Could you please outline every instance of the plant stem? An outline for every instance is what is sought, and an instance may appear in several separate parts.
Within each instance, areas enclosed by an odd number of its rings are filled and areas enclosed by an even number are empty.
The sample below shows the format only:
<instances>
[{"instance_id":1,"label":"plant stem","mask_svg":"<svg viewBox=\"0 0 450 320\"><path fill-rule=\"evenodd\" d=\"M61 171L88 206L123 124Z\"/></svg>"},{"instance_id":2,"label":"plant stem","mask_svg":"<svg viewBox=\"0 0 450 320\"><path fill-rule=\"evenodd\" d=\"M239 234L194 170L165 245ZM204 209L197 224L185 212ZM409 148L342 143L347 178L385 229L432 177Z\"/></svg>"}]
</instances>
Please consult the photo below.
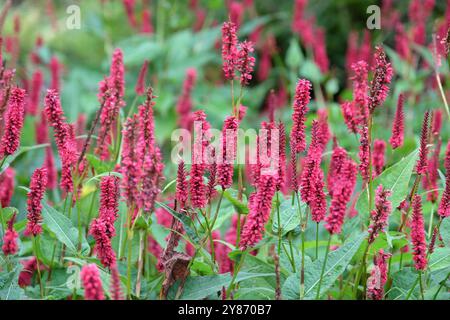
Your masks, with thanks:
<instances>
[{"instance_id":1,"label":"plant stem","mask_svg":"<svg viewBox=\"0 0 450 320\"><path fill-rule=\"evenodd\" d=\"M319 258L318 257L319 241L319 222L317 222L316 225L316 242L315 255L315 259Z\"/></svg>"},{"instance_id":2,"label":"plant stem","mask_svg":"<svg viewBox=\"0 0 450 320\"><path fill-rule=\"evenodd\" d=\"M409 299L417 285L420 280L420 272L417 278L407 295L405 299L405 300L409 300Z\"/></svg>"},{"instance_id":3,"label":"plant stem","mask_svg":"<svg viewBox=\"0 0 450 320\"><path fill-rule=\"evenodd\" d=\"M276 195L277 205L277 214L278 232L278 256L280 256L281 252L282 233L281 222L279 207L279 195L277 191Z\"/></svg>"},{"instance_id":4,"label":"plant stem","mask_svg":"<svg viewBox=\"0 0 450 320\"><path fill-rule=\"evenodd\" d=\"M229 296L232 289L233 289L234 283L241 268L242 268L245 258L248 253L248 250L245 250L242 254L238 265L234 272L232 279L228 288L226 292L226 295Z\"/></svg>"},{"instance_id":5,"label":"plant stem","mask_svg":"<svg viewBox=\"0 0 450 320\"><path fill-rule=\"evenodd\" d=\"M136 295L139 299L141 287L141 283L143 268L143 263L144 243L144 231L140 229L139 234L140 241L139 244L139 251L138 266L138 270L136 283L136 287L135 292L136 290Z\"/></svg>"},{"instance_id":6,"label":"plant stem","mask_svg":"<svg viewBox=\"0 0 450 320\"><path fill-rule=\"evenodd\" d=\"M318 300L320 298L320 294L321 286L325 271L329 253L331 241L331 234L329 234L329 236L326 250L324 260L322 267L321 273L319 281L318 288L316 296L316 300Z\"/></svg>"},{"instance_id":7,"label":"plant stem","mask_svg":"<svg viewBox=\"0 0 450 320\"><path fill-rule=\"evenodd\" d=\"M419 276L418 274L419 281L420 291L422 300L424 300L424 292L422 280L422 271L419 271Z\"/></svg>"},{"instance_id":8,"label":"plant stem","mask_svg":"<svg viewBox=\"0 0 450 320\"><path fill-rule=\"evenodd\" d=\"M43 299L44 295L44 289L41 274L40 265L38 255L39 248L38 245L38 240L36 236L33 236L32 239L33 248L34 254L36 258L36 262L38 277L38 283L39 281L41 299Z\"/></svg>"}]
</instances>

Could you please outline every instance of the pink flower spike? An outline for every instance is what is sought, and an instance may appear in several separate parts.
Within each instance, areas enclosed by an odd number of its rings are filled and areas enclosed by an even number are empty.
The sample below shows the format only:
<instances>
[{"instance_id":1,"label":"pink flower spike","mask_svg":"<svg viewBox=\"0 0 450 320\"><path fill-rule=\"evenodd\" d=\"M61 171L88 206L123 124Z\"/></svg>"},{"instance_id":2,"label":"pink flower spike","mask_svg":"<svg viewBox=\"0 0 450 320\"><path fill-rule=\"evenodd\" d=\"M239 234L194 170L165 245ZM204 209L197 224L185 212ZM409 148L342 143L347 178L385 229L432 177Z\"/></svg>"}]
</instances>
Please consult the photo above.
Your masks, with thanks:
<instances>
[{"instance_id":1,"label":"pink flower spike","mask_svg":"<svg viewBox=\"0 0 450 320\"><path fill-rule=\"evenodd\" d=\"M16 213L13 214L13 215L7 223L7 229L4 233L3 240L2 250L5 256L12 255L16 254L18 251L18 245L17 240L19 236L15 229L14 228L14 224L16 217Z\"/></svg>"},{"instance_id":2,"label":"pink flower spike","mask_svg":"<svg viewBox=\"0 0 450 320\"><path fill-rule=\"evenodd\" d=\"M372 159L372 163L374 168L374 177L376 177L382 173L385 163L385 158L386 144L384 140L382 140L376 139L374 142Z\"/></svg>"},{"instance_id":3,"label":"pink flower spike","mask_svg":"<svg viewBox=\"0 0 450 320\"><path fill-rule=\"evenodd\" d=\"M371 213L371 218L372 222L369 228L369 234L368 241L370 244L373 243L378 236L380 232L384 231L385 227L387 226L388 220L389 215L392 210L392 206L390 201L386 198L390 197L391 193L390 191L384 189L382 185L379 185L376 190L375 201L375 209Z\"/></svg>"},{"instance_id":4,"label":"pink flower spike","mask_svg":"<svg viewBox=\"0 0 450 320\"><path fill-rule=\"evenodd\" d=\"M425 229L423 216L422 209L422 201L420 195L415 195L413 201L413 211L411 225L411 238L413 249L413 258L415 265L416 270L422 271L426 269L427 265L427 249L425 237Z\"/></svg>"},{"instance_id":5,"label":"pink flower spike","mask_svg":"<svg viewBox=\"0 0 450 320\"><path fill-rule=\"evenodd\" d=\"M237 70L241 73L240 82L242 86L248 85L252 78L252 74L255 63L255 58L250 55L254 52L253 43L246 41L239 44L239 49L237 59Z\"/></svg>"},{"instance_id":6,"label":"pink flower spike","mask_svg":"<svg viewBox=\"0 0 450 320\"><path fill-rule=\"evenodd\" d=\"M145 93L146 81L146 75L148 71L149 60L145 60L141 68L139 73L137 82L135 87L135 91L137 95L142 95Z\"/></svg>"},{"instance_id":7,"label":"pink flower spike","mask_svg":"<svg viewBox=\"0 0 450 320\"><path fill-rule=\"evenodd\" d=\"M30 186L30 192L28 193L27 206L27 212L28 210L27 218L27 222L26 229L24 233L28 236L35 236L43 232L41 226L42 218L41 214L42 206L41 202L44 196L46 190L47 184L47 169L45 168L35 169L31 177Z\"/></svg>"},{"instance_id":8,"label":"pink flower spike","mask_svg":"<svg viewBox=\"0 0 450 320\"><path fill-rule=\"evenodd\" d=\"M95 264L85 264L82 268L80 275L84 289L85 293L85 300L103 300L105 299L101 281L100 276L100 272Z\"/></svg>"},{"instance_id":9,"label":"pink flower spike","mask_svg":"<svg viewBox=\"0 0 450 320\"><path fill-rule=\"evenodd\" d=\"M227 80L233 80L235 76L235 71L237 63L238 56L237 41L238 43L236 32L237 29L235 23L231 22L225 22L222 27L222 53L223 69L224 75Z\"/></svg>"},{"instance_id":10,"label":"pink flower spike","mask_svg":"<svg viewBox=\"0 0 450 320\"><path fill-rule=\"evenodd\" d=\"M384 287L388 278L388 268L387 261L390 257L392 255L388 253L384 253L383 249L380 249L377 255L374 256L374 267L371 272L371 274L367 281L367 298L371 300L382 300L384 296Z\"/></svg>"},{"instance_id":11,"label":"pink flower spike","mask_svg":"<svg viewBox=\"0 0 450 320\"><path fill-rule=\"evenodd\" d=\"M307 80L300 79L297 84L294 100L292 118L293 122L292 129L290 137L291 148L292 152L296 153L300 153L304 151L306 147L305 132L305 125L306 115L309 110L308 105L310 101L310 97L311 83Z\"/></svg>"},{"instance_id":12,"label":"pink flower spike","mask_svg":"<svg viewBox=\"0 0 450 320\"><path fill-rule=\"evenodd\" d=\"M270 217L272 203L272 199L275 193L276 185L275 177L268 175L262 175L258 184L258 191L250 196L249 203L249 213L241 235L239 246L242 250L253 247L262 239L263 235L264 227Z\"/></svg>"},{"instance_id":13,"label":"pink flower spike","mask_svg":"<svg viewBox=\"0 0 450 320\"><path fill-rule=\"evenodd\" d=\"M369 110L372 114L375 109L383 104L387 97L389 90L389 86L391 82L393 74L393 70L390 63L387 62L387 58L385 53L382 47L378 46L375 51L374 57L375 61L375 65L373 69L374 73L373 78L371 84L369 96Z\"/></svg>"},{"instance_id":14,"label":"pink flower spike","mask_svg":"<svg viewBox=\"0 0 450 320\"><path fill-rule=\"evenodd\" d=\"M430 112L426 111L423 121L422 125L420 143L419 154L419 158L417 162L416 170L417 174L422 175L426 174L427 168L427 159L428 149L429 127L429 120Z\"/></svg>"},{"instance_id":15,"label":"pink flower spike","mask_svg":"<svg viewBox=\"0 0 450 320\"><path fill-rule=\"evenodd\" d=\"M0 154L4 156L12 155L16 152L20 145L20 140L21 132L23 125L25 113L25 90L16 87L11 90L10 96L8 102L8 109L5 121L6 123L4 130L3 136L0 143Z\"/></svg>"},{"instance_id":16,"label":"pink flower spike","mask_svg":"<svg viewBox=\"0 0 450 320\"><path fill-rule=\"evenodd\" d=\"M404 106L404 94L400 94L398 98L397 107L392 127L392 133L391 137L389 141L393 149L395 149L402 146L403 145L404 137L404 110L403 112Z\"/></svg>"}]
</instances>

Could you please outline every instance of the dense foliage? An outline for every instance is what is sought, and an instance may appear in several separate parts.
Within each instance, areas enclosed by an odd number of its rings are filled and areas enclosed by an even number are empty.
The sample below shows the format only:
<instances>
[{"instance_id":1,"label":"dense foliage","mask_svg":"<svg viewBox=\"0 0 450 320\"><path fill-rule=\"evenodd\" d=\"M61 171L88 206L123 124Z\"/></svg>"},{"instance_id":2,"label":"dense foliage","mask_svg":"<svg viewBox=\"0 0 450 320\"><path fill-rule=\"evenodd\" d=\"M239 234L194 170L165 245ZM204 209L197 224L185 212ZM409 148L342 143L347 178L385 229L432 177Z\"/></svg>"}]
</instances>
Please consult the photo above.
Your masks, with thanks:
<instances>
[{"instance_id":1,"label":"dense foliage","mask_svg":"<svg viewBox=\"0 0 450 320\"><path fill-rule=\"evenodd\" d=\"M380 2L380 30L367 28L369 1L147 0L99 1L6 1L1 1L0 26L0 238L0 299L15 299L353 299L390 300L450 299L450 158L448 97L450 1L418 0Z\"/></svg>"}]
</instances>

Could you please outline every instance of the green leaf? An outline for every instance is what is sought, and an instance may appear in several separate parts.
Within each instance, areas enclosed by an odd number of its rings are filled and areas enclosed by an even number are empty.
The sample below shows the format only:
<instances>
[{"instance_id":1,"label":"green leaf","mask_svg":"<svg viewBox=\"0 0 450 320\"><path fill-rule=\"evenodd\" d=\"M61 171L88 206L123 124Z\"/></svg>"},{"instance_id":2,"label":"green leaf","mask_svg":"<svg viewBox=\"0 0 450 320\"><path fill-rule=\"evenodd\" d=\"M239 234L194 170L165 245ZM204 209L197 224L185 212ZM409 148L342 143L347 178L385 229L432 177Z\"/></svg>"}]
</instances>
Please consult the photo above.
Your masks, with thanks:
<instances>
[{"instance_id":1,"label":"green leaf","mask_svg":"<svg viewBox=\"0 0 450 320\"><path fill-rule=\"evenodd\" d=\"M199 300L209 296L218 292L224 287L228 287L230 283L232 278L230 274L222 274L218 275L210 276L205 276L187 277L182 294L179 299L188 300ZM253 278L260 277L273 276L272 272L268 274L252 273L240 272L235 279L235 283ZM169 297L173 299L177 290L178 286L176 285L170 289Z\"/></svg>"},{"instance_id":2,"label":"green leaf","mask_svg":"<svg viewBox=\"0 0 450 320\"><path fill-rule=\"evenodd\" d=\"M440 228L440 234L442 238L443 242L445 246L450 246L450 219L448 218L442 221Z\"/></svg>"},{"instance_id":3,"label":"green leaf","mask_svg":"<svg viewBox=\"0 0 450 320\"><path fill-rule=\"evenodd\" d=\"M281 200L279 208L280 217L281 231L282 235L284 235L290 231L293 230L300 225L300 214L299 210L298 201L294 201L294 205L292 205L292 200L289 196L289 198ZM274 233L278 234L279 227L278 224L278 216L276 208L273 212L273 220L272 229ZM302 202L300 208L303 212L305 210L306 204Z\"/></svg>"},{"instance_id":4,"label":"green leaf","mask_svg":"<svg viewBox=\"0 0 450 320\"><path fill-rule=\"evenodd\" d=\"M160 207L161 207L171 214L171 215L182 223L186 232L186 233L189 237L195 244L199 243L199 239L193 227L192 219L185 215L179 213L175 211L164 203L156 201L155 204Z\"/></svg>"},{"instance_id":5,"label":"green leaf","mask_svg":"<svg viewBox=\"0 0 450 320\"><path fill-rule=\"evenodd\" d=\"M435 250L431 256L430 257L429 265L428 266L431 271L436 271L441 269L448 268L450 265L450 248L446 248L446 247L442 248L438 247L439 248L435 248Z\"/></svg>"},{"instance_id":6,"label":"green leaf","mask_svg":"<svg viewBox=\"0 0 450 320\"><path fill-rule=\"evenodd\" d=\"M287 50L286 57L286 64L289 68L294 69L298 69L304 59L304 58L299 45L297 39L293 38L291 38L290 44Z\"/></svg>"},{"instance_id":7,"label":"green leaf","mask_svg":"<svg viewBox=\"0 0 450 320\"><path fill-rule=\"evenodd\" d=\"M246 203L247 201L245 195L243 195L243 201L239 201L237 195L238 195L238 191L233 189L226 189L224 193L224 197L232 204L236 211L240 214L248 214L248 208ZM221 192L223 191L218 191Z\"/></svg>"},{"instance_id":8,"label":"green leaf","mask_svg":"<svg viewBox=\"0 0 450 320\"><path fill-rule=\"evenodd\" d=\"M411 175L414 169L418 154L418 150L414 151L394 165L385 170L381 175L373 180L374 189L381 184L386 189L391 190L391 197L389 198L392 204L392 208L396 208L405 198L408 192L409 188L408 188ZM368 198L367 188L360 195L356 207L357 211L365 217L368 217L369 213Z\"/></svg>"},{"instance_id":9,"label":"green leaf","mask_svg":"<svg viewBox=\"0 0 450 320\"><path fill-rule=\"evenodd\" d=\"M364 232L354 238L349 240L341 247L338 250L330 252L328 258L322 281L320 296L326 293L336 280L345 270L347 266L360 247L368 233ZM321 257L313 262L309 262L305 258L305 299L315 299L320 278L324 257ZM300 295L299 284L299 272L288 277L282 288L282 294L285 299L299 299Z\"/></svg>"},{"instance_id":10,"label":"green leaf","mask_svg":"<svg viewBox=\"0 0 450 320\"><path fill-rule=\"evenodd\" d=\"M71 220L47 204L48 203L43 202L43 208L42 212L44 224L55 234L58 240L66 245L66 246L71 252L76 253L78 246L78 232L77 228L73 226ZM82 238L82 254L84 255L89 253L90 249L89 245L86 240L84 236Z\"/></svg>"},{"instance_id":11,"label":"green leaf","mask_svg":"<svg viewBox=\"0 0 450 320\"><path fill-rule=\"evenodd\" d=\"M19 287L18 283L18 279L21 269L21 265L18 265L13 271L6 273L2 273L0 276L0 300L18 300L23 299L25 295L23 289Z\"/></svg>"},{"instance_id":12,"label":"green leaf","mask_svg":"<svg viewBox=\"0 0 450 320\"><path fill-rule=\"evenodd\" d=\"M108 164L103 161L99 158L92 154L88 154L87 153L86 158L88 162L94 169L97 174L98 174L110 171L109 170L109 168Z\"/></svg>"},{"instance_id":13,"label":"green leaf","mask_svg":"<svg viewBox=\"0 0 450 320\"><path fill-rule=\"evenodd\" d=\"M405 299L417 279L417 273L413 269L405 266L402 270L398 271L392 275L392 289L390 290L388 295L389 299L397 300L401 299ZM419 295L419 286L417 285L412 294L410 298L413 301L414 297Z\"/></svg>"}]
</instances>

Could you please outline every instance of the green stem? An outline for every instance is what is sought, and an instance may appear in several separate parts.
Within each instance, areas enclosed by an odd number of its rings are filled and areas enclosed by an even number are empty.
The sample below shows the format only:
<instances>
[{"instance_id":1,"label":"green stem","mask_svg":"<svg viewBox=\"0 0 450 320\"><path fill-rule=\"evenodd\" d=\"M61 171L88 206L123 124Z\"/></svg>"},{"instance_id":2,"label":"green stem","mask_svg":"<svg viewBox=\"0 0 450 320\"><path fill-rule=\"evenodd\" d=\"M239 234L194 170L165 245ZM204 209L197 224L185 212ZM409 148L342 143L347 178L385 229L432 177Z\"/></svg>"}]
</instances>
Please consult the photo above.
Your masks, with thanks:
<instances>
[{"instance_id":1,"label":"green stem","mask_svg":"<svg viewBox=\"0 0 450 320\"><path fill-rule=\"evenodd\" d=\"M405 299L405 300L409 300L410 296L411 298L412 293L416 287L418 283L420 280L420 272L416 280L411 288L408 293Z\"/></svg>"},{"instance_id":2,"label":"green stem","mask_svg":"<svg viewBox=\"0 0 450 320\"><path fill-rule=\"evenodd\" d=\"M282 233L281 225L281 221L279 207L279 195L277 191L276 195L277 205L277 214L278 232L278 256L280 256L281 252Z\"/></svg>"},{"instance_id":3,"label":"green stem","mask_svg":"<svg viewBox=\"0 0 450 320\"><path fill-rule=\"evenodd\" d=\"M419 281L420 291L422 300L424 300L424 291L422 279L422 271L419 271L419 277L418 275Z\"/></svg>"},{"instance_id":4,"label":"green stem","mask_svg":"<svg viewBox=\"0 0 450 320\"><path fill-rule=\"evenodd\" d=\"M319 222L317 222L316 225L316 242L315 253L315 257L316 261L318 259L319 243Z\"/></svg>"},{"instance_id":5,"label":"green stem","mask_svg":"<svg viewBox=\"0 0 450 320\"><path fill-rule=\"evenodd\" d=\"M36 262L38 277L38 283L39 281L41 299L43 299L44 295L44 289L41 275L40 264L38 256L39 247L38 246L38 240L35 235L34 237L33 235L32 240L34 254L36 258Z\"/></svg>"},{"instance_id":6,"label":"green stem","mask_svg":"<svg viewBox=\"0 0 450 320\"><path fill-rule=\"evenodd\" d=\"M234 272L232 279L228 288L226 292L227 297L229 296L232 289L233 289L234 283L241 268L242 268L246 255L248 254L248 250L245 250L242 254L238 265Z\"/></svg>"},{"instance_id":7,"label":"green stem","mask_svg":"<svg viewBox=\"0 0 450 320\"><path fill-rule=\"evenodd\" d=\"M320 297L320 294L321 286L325 271L329 253L331 241L331 234L329 234L329 236L326 250L324 260L322 267L321 273L319 281L318 288L316 295L316 299L317 301Z\"/></svg>"}]
</instances>

